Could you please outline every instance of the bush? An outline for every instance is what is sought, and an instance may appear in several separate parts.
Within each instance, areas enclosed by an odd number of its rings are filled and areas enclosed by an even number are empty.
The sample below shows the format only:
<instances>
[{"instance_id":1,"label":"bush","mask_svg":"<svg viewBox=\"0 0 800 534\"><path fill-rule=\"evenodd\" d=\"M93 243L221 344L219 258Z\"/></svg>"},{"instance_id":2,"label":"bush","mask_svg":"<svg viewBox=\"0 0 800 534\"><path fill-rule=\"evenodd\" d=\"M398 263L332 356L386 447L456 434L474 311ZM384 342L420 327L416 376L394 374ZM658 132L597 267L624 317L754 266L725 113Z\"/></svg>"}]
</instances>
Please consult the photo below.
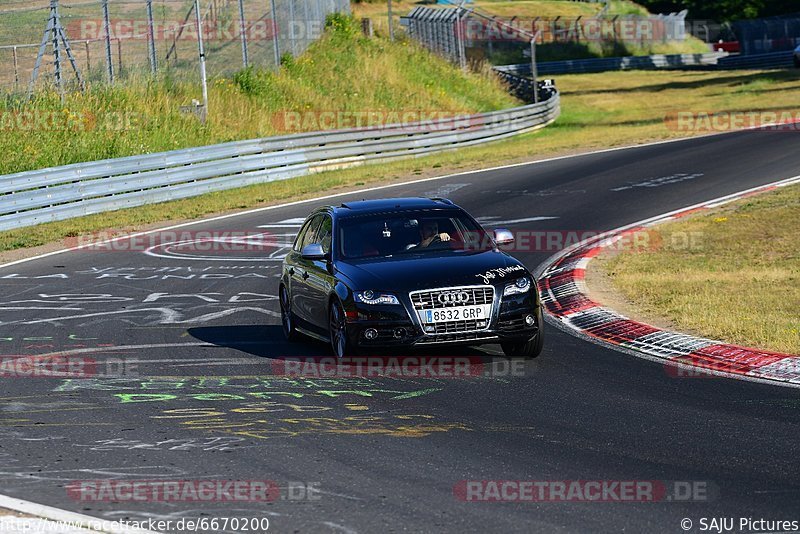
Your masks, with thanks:
<instances>
[{"instance_id":1,"label":"bush","mask_svg":"<svg viewBox=\"0 0 800 534\"><path fill-rule=\"evenodd\" d=\"M355 38L362 34L359 25L353 16L340 13L333 13L326 16L325 28L335 34L337 34L352 38Z\"/></svg>"}]
</instances>

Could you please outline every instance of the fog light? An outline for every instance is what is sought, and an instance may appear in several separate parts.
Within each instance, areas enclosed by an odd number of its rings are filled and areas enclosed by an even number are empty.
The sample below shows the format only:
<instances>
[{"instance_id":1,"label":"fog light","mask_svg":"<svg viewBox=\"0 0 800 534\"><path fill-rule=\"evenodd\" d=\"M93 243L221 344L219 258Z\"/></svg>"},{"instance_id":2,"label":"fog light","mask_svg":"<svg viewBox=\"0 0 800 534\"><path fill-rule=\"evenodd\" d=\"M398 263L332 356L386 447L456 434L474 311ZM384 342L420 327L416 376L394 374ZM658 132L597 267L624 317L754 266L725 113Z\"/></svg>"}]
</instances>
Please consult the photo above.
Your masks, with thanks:
<instances>
[{"instance_id":1,"label":"fog light","mask_svg":"<svg viewBox=\"0 0 800 534\"><path fill-rule=\"evenodd\" d=\"M398 339L405 337L406 333L404 328L398 328L394 330L394 337Z\"/></svg>"},{"instance_id":2,"label":"fog light","mask_svg":"<svg viewBox=\"0 0 800 534\"><path fill-rule=\"evenodd\" d=\"M375 328L370 328L365 330L364 334L366 339L369 340L373 340L377 338L378 336L378 332Z\"/></svg>"},{"instance_id":3,"label":"fog light","mask_svg":"<svg viewBox=\"0 0 800 534\"><path fill-rule=\"evenodd\" d=\"M524 319L526 325L529 326L533 326L535 323L535 319L533 315L527 314Z\"/></svg>"}]
</instances>

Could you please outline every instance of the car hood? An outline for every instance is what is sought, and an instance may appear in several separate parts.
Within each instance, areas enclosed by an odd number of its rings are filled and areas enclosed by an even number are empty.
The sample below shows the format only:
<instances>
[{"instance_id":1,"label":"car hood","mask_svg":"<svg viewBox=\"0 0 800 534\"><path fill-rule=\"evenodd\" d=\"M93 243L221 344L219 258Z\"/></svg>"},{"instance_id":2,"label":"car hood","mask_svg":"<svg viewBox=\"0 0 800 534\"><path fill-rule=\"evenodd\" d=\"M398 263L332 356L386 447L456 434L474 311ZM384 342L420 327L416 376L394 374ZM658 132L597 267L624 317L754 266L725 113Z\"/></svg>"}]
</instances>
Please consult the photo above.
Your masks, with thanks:
<instances>
[{"instance_id":1,"label":"car hood","mask_svg":"<svg viewBox=\"0 0 800 534\"><path fill-rule=\"evenodd\" d=\"M486 251L460 256L449 255L425 256L412 255L397 257L341 262L337 263L338 271L351 280L353 290L364 290L368 289L401 292L406 292L421 289L462 285L472 285L495 284L508 280L513 280L527 271L519 261L499 251Z\"/></svg>"}]
</instances>

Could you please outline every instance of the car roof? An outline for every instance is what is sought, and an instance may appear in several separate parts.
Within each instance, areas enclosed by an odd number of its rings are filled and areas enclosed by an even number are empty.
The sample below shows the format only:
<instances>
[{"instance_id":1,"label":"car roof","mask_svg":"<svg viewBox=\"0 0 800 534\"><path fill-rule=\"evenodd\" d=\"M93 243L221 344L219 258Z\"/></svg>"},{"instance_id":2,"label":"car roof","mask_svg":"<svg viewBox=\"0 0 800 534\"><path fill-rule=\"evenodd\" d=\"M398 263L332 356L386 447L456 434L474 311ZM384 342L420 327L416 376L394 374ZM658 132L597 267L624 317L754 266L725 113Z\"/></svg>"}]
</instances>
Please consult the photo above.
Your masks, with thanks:
<instances>
[{"instance_id":1,"label":"car roof","mask_svg":"<svg viewBox=\"0 0 800 534\"><path fill-rule=\"evenodd\" d=\"M460 208L447 199L439 198L409 197L407 198L390 198L370 200L362 200L343 203L339 206L331 207L333 211L336 215L341 217L367 215L373 213L382 213L422 209L431 209L460 210Z\"/></svg>"}]
</instances>

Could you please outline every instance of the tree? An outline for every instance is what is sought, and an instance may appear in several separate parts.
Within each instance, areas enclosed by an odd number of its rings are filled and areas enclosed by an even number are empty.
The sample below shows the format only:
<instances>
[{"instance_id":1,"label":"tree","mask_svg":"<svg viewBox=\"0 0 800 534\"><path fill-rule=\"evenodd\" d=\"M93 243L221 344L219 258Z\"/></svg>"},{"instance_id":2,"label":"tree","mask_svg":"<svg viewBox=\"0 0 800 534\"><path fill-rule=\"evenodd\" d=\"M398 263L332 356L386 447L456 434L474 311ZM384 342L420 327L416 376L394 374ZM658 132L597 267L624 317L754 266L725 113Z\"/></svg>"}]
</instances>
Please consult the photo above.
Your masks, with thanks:
<instances>
[{"instance_id":1,"label":"tree","mask_svg":"<svg viewBox=\"0 0 800 534\"><path fill-rule=\"evenodd\" d=\"M689 9L689 19L709 19L721 22L757 18L796 13L800 10L800 4L795 0L640 0L638 1L652 12L669 12Z\"/></svg>"}]
</instances>

